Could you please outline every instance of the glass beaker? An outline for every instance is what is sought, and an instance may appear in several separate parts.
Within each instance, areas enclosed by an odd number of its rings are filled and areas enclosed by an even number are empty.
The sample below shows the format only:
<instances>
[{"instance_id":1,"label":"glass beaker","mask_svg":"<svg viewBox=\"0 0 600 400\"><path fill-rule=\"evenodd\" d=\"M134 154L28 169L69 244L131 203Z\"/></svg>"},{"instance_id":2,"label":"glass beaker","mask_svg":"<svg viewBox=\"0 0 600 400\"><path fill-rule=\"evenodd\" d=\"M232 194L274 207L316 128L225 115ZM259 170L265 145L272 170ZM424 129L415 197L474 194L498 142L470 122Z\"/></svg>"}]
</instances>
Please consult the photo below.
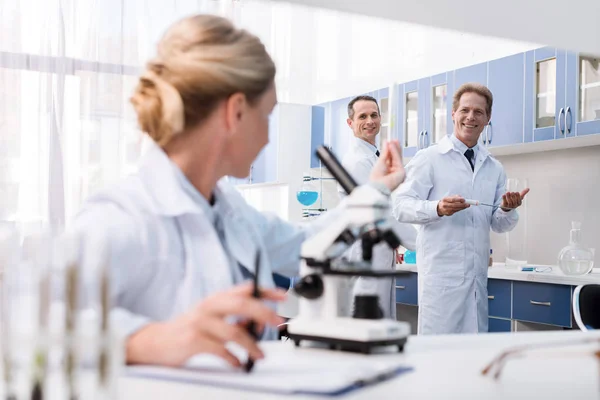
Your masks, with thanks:
<instances>
[{"instance_id":1,"label":"glass beaker","mask_svg":"<svg viewBox=\"0 0 600 400\"><path fill-rule=\"evenodd\" d=\"M297 199L302 205L307 207L313 205L318 199L319 193L316 188L316 187L312 182L313 178L308 174L304 174L303 179L303 183L300 189L296 192Z\"/></svg>"},{"instance_id":2,"label":"glass beaker","mask_svg":"<svg viewBox=\"0 0 600 400\"><path fill-rule=\"evenodd\" d=\"M527 264L527 246L528 240L527 233L527 196L523 200L522 204L517 210L519 216L519 220L516 226L510 231L506 233L506 237L507 249L505 265L509 268L516 268ZM521 179L507 178L506 192L520 192L529 187L527 179Z\"/></svg>"}]
</instances>

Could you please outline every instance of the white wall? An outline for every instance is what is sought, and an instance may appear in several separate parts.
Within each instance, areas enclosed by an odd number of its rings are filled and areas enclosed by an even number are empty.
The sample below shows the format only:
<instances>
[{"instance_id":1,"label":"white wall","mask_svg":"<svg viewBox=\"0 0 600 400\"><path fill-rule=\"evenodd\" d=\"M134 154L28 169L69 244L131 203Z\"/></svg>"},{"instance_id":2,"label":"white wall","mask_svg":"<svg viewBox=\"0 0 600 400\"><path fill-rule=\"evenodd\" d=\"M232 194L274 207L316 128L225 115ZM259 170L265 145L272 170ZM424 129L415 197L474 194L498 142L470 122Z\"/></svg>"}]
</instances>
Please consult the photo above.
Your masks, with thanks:
<instances>
[{"instance_id":1,"label":"white wall","mask_svg":"<svg viewBox=\"0 0 600 400\"><path fill-rule=\"evenodd\" d=\"M569 233L572 220L582 221L583 245L600 250L600 212L598 208L600 193L600 145L590 147L512 156L498 157L505 168L508 177L528 178L531 191L528 196L527 215L528 263L556 265L559 251L569 243ZM492 234L492 243L495 261L504 261L506 253L506 235ZM596 261L600 260L596 254Z\"/></svg>"},{"instance_id":2,"label":"white wall","mask_svg":"<svg viewBox=\"0 0 600 400\"><path fill-rule=\"evenodd\" d=\"M259 36L266 45L278 67L277 80L279 101L306 104L316 104L385 87L395 82L404 82L535 48L541 45L469 34L389 20L308 7L295 4L246 0L240 13L240 24Z\"/></svg>"}]
</instances>

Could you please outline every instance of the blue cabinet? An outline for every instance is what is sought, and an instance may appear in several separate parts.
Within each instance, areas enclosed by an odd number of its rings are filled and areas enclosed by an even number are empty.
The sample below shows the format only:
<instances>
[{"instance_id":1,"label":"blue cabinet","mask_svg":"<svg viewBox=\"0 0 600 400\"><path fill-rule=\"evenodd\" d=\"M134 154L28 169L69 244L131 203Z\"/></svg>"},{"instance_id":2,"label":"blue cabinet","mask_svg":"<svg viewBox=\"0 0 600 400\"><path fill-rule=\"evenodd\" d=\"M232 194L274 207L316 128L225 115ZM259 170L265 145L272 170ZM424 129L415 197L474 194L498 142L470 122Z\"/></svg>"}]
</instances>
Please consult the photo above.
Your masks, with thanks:
<instances>
[{"instance_id":1,"label":"blue cabinet","mask_svg":"<svg viewBox=\"0 0 600 400\"><path fill-rule=\"evenodd\" d=\"M316 149L325 143L325 107L321 106L313 106L311 114L311 141L310 168L318 168L320 165L320 161L316 155Z\"/></svg>"},{"instance_id":2,"label":"blue cabinet","mask_svg":"<svg viewBox=\"0 0 600 400\"><path fill-rule=\"evenodd\" d=\"M499 332L511 332L511 320L490 317L488 321L488 332L492 333Z\"/></svg>"},{"instance_id":3,"label":"blue cabinet","mask_svg":"<svg viewBox=\"0 0 600 400\"><path fill-rule=\"evenodd\" d=\"M403 139L403 157L413 157L420 148L421 138L421 129L420 125L421 121L419 110L419 81L405 83L401 86L399 102L399 109L398 128Z\"/></svg>"},{"instance_id":4,"label":"blue cabinet","mask_svg":"<svg viewBox=\"0 0 600 400\"><path fill-rule=\"evenodd\" d=\"M418 305L418 273L411 273L406 275L402 276L396 278L395 290L396 292L396 302L399 303L411 305Z\"/></svg>"},{"instance_id":5,"label":"blue cabinet","mask_svg":"<svg viewBox=\"0 0 600 400\"><path fill-rule=\"evenodd\" d=\"M600 57L586 56L567 53L567 88L576 87L575 99L570 92L570 97L573 102L573 110L572 117L575 124L575 135L580 136L595 134L600 134ZM567 119L567 128L572 121Z\"/></svg>"},{"instance_id":6,"label":"blue cabinet","mask_svg":"<svg viewBox=\"0 0 600 400\"><path fill-rule=\"evenodd\" d=\"M487 85L487 81L488 73L487 69L488 67L487 63L481 63L455 70L453 75L454 87L454 91L458 90L463 84L472 82Z\"/></svg>"},{"instance_id":7,"label":"blue cabinet","mask_svg":"<svg viewBox=\"0 0 600 400\"><path fill-rule=\"evenodd\" d=\"M446 73L403 84L400 91L398 113L403 117L398 118L399 122L399 137L403 138L403 156L410 157L415 155L417 151L425 148L436 142L435 127L447 131L447 97L446 90L435 91L437 87L446 87ZM435 98L444 100L442 106L432 103ZM443 123L436 122L436 118L443 118Z\"/></svg>"},{"instance_id":8,"label":"blue cabinet","mask_svg":"<svg viewBox=\"0 0 600 400\"><path fill-rule=\"evenodd\" d=\"M546 47L470 66L409 82L394 85L390 94L387 88L367 92L379 101L383 116L381 137L398 138L403 147L404 157L412 157L420 150L440 140L444 130L449 134L453 133L452 100L457 89L465 83L476 82L488 86L494 95L494 104L490 123L483 132L480 141L482 145L493 147L519 144L535 141L552 140L600 133L600 59L550 47ZM332 101L325 107L324 142L329 144L336 154L343 154L347 149L352 134L346 123L349 98ZM394 98L390 116L385 115L385 101ZM445 124L442 123L445 103ZM313 159L312 166L318 165Z\"/></svg>"},{"instance_id":9,"label":"blue cabinet","mask_svg":"<svg viewBox=\"0 0 600 400\"><path fill-rule=\"evenodd\" d=\"M488 314L491 316L511 319L511 281L494 279L488 279Z\"/></svg>"},{"instance_id":10,"label":"blue cabinet","mask_svg":"<svg viewBox=\"0 0 600 400\"><path fill-rule=\"evenodd\" d=\"M512 56L490 61L488 67L488 87L493 94L494 100L490 124L482 134L484 144L490 146L499 146L523 143L524 107L524 76L525 54L518 54Z\"/></svg>"},{"instance_id":11,"label":"blue cabinet","mask_svg":"<svg viewBox=\"0 0 600 400\"><path fill-rule=\"evenodd\" d=\"M526 112L525 117L527 121L525 135L529 134L528 128L532 130L533 141L538 141L558 139L575 136L577 126L573 117L577 115L577 54L554 48L545 47L526 54L526 66L525 87L526 91L525 100L528 104L525 108Z\"/></svg>"},{"instance_id":12,"label":"blue cabinet","mask_svg":"<svg viewBox=\"0 0 600 400\"><path fill-rule=\"evenodd\" d=\"M426 142L427 146L434 143L437 143L446 135L452 134L453 130L452 111L452 100L453 92L451 92L450 85L448 78L449 73L443 73L431 77L430 88L429 92L431 97L428 113L429 127L426 136Z\"/></svg>"},{"instance_id":13,"label":"blue cabinet","mask_svg":"<svg viewBox=\"0 0 600 400\"><path fill-rule=\"evenodd\" d=\"M517 281L513 282L513 318L517 320L541 323L567 327L571 327L571 300L572 290L571 286Z\"/></svg>"}]
</instances>

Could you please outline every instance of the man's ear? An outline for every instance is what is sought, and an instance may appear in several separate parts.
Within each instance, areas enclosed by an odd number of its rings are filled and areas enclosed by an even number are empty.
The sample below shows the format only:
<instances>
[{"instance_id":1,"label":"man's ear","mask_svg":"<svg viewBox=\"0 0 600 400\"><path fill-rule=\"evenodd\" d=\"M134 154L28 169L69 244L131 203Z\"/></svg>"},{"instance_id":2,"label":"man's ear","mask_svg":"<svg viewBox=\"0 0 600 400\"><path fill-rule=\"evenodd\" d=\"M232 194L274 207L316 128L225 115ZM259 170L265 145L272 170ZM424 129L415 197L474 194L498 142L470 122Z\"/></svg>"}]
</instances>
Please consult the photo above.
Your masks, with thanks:
<instances>
[{"instance_id":1,"label":"man's ear","mask_svg":"<svg viewBox=\"0 0 600 400\"><path fill-rule=\"evenodd\" d=\"M348 118L347 121L347 123L350 128L352 128L352 121L353 123L352 119Z\"/></svg>"},{"instance_id":2,"label":"man's ear","mask_svg":"<svg viewBox=\"0 0 600 400\"><path fill-rule=\"evenodd\" d=\"M245 95L242 93L233 93L225 102L225 121L228 132L234 134L240 130L243 118L247 109L247 103Z\"/></svg>"}]
</instances>

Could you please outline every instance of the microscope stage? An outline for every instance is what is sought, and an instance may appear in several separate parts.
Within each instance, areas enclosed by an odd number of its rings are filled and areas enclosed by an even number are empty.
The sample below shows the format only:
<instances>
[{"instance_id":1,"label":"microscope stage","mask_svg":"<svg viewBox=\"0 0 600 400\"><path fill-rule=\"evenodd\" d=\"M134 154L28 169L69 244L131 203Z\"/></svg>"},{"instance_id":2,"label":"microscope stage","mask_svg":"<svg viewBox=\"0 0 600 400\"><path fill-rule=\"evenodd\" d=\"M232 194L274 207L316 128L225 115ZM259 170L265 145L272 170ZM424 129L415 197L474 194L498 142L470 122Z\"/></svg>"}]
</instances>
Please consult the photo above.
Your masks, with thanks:
<instances>
[{"instance_id":1,"label":"microscope stage","mask_svg":"<svg viewBox=\"0 0 600 400\"><path fill-rule=\"evenodd\" d=\"M302 340L326 343L332 349L360 351L364 353L370 353L371 349L376 347L396 345L401 352L407 338L410 334L410 327L409 323L385 319L334 318L330 320L318 320L296 319L289 322L287 327L288 337L294 341L297 347Z\"/></svg>"}]
</instances>

